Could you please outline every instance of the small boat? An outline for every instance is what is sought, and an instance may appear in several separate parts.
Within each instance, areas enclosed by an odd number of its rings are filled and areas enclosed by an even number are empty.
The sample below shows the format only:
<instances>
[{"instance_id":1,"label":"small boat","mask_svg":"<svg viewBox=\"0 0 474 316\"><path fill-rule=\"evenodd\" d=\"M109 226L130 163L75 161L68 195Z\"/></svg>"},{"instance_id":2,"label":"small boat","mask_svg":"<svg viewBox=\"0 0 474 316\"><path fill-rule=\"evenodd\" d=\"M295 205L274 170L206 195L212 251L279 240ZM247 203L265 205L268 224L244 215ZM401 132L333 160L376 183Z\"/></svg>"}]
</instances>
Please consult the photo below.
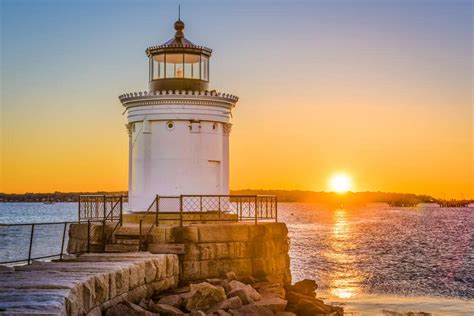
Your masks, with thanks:
<instances>
[{"instance_id":1,"label":"small boat","mask_svg":"<svg viewBox=\"0 0 474 316\"><path fill-rule=\"evenodd\" d=\"M43 204L55 204L55 201L50 199L49 197L48 200L44 201Z\"/></svg>"}]
</instances>

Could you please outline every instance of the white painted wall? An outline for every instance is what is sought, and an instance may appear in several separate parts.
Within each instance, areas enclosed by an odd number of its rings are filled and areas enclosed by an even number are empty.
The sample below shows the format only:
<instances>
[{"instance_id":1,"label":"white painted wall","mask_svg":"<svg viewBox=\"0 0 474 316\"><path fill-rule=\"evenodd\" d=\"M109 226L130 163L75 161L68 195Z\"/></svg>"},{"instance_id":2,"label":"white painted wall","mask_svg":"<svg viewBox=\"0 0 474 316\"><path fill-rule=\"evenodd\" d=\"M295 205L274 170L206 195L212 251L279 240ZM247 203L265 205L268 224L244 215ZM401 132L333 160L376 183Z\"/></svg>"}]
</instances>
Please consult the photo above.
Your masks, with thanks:
<instances>
[{"instance_id":1,"label":"white painted wall","mask_svg":"<svg viewBox=\"0 0 474 316\"><path fill-rule=\"evenodd\" d=\"M129 197L129 206L132 211L143 211L147 209L157 194L163 196L169 195L174 196L184 194L229 194L229 149L230 113L232 106L226 105L216 107L207 105L192 105L188 99L186 104L146 105L141 102L126 106L128 115L130 132ZM169 123L173 124L172 128L167 127Z\"/></svg>"}]
</instances>

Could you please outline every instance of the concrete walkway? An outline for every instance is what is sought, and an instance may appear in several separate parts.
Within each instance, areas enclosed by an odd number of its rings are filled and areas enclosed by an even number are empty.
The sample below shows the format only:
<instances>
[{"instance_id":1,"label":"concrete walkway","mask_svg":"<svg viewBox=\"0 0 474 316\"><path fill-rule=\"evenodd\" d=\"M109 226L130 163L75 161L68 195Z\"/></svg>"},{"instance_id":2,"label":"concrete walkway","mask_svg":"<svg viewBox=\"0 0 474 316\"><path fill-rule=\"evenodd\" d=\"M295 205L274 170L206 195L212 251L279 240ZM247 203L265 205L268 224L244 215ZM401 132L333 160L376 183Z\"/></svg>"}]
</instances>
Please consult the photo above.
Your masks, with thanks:
<instances>
[{"instance_id":1,"label":"concrete walkway","mask_svg":"<svg viewBox=\"0 0 474 316\"><path fill-rule=\"evenodd\" d=\"M0 315L38 314L43 315L100 315L101 311L125 299L135 303L145 297L149 297L155 292L159 292L177 286L179 277L179 263L176 255L155 255L147 253L135 253L109 254L86 254L60 262L35 262L31 265L19 266L14 268L2 267L0 271Z\"/></svg>"}]
</instances>

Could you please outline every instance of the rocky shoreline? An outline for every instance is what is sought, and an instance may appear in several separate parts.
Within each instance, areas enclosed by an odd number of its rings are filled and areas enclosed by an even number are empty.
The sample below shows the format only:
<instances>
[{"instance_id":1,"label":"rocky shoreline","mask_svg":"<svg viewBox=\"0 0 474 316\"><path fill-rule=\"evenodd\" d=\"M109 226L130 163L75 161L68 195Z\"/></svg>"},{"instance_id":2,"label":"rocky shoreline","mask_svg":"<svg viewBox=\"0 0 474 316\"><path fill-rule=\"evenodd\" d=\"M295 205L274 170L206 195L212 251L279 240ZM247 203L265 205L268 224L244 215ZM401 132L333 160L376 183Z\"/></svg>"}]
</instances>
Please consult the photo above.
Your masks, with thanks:
<instances>
[{"instance_id":1,"label":"rocky shoreline","mask_svg":"<svg viewBox=\"0 0 474 316\"><path fill-rule=\"evenodd\" d=\"M171 316L185 315L196 316L270 316L274 315L283 316L344 316L343 308L326 304L320 299L316 297L317 284L312 280L304 280L291 285L285 285L264 280L259 280L247 276L238 278L234 272L228 272L225 279L214 278L157 294L149 299L143 299L137 304L125 300L111 307L102 313L106 316L133 315L141 315L150 316L154 315Z\"/></svg>"}]
</instances>

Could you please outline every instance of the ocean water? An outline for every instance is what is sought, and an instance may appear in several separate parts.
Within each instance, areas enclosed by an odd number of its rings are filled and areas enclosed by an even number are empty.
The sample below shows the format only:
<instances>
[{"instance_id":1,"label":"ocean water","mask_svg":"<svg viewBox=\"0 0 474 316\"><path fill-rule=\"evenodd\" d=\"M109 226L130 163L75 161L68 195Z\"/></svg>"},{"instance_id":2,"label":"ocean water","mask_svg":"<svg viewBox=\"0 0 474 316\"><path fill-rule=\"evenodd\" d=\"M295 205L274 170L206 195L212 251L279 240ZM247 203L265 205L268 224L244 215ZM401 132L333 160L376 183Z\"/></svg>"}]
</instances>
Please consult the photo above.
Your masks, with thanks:
<instances>
[{"instance_id":1,"label":"ocean water","mask_svg":"<svg viewBox=\"0 0 474 316\"><path fill-rule=\"evenodd\" d=\"M290 252L292 273L294 282L305 278L315 279L319 286L318 295L332 303L344 306L348 315L402 315L412 312L423 312L435 315L474 315L474 208L439 208L435 207L401 208L386 207L381 205L355 209L328 209L309 203L279 203L279 220L287 223L291 242ZM17 223L73 221L77 218L77 203L58 203L50 205L31 203L0 203L0 223ZM0 227L0 261L27 255L31 226L13 227ZM60 247L64 225L49 225L35 229L34 251L37 255L55 253Z\"/></svg>"}]
</instances>

